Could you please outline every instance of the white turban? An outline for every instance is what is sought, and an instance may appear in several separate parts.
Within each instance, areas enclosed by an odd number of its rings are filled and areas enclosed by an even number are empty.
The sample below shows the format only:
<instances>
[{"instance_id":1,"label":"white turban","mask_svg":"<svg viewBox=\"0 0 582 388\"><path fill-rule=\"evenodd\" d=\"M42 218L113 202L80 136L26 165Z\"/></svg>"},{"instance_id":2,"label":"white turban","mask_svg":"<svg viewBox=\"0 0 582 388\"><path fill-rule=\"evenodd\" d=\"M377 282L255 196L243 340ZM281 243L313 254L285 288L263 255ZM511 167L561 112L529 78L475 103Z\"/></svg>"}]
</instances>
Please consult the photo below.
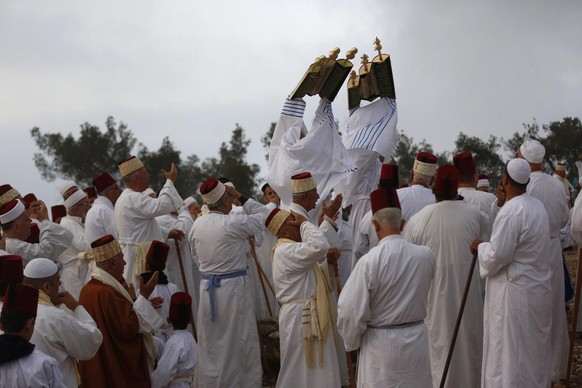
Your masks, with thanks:
<instances>
[{"instance_id":1,"label":"white turban","mask_svg":"<svg viewBox=\"0 0 582 388\"><path fill-rule=\"evenodd\" d=\"M24 276L30 279L41 279L48 278L54 275L58 272L58 266L52 261L46 258L35 258L28 263L25 267L23 273Z\"/></svg>"},{"instance_id":2,"label":"white turban","mask_svg":"<svg viewBox=\"0 0 582 388\"><path fill-rule=\"evenodd\" d=\"M518 183L522 184L526 184L530 178L531 170L528 162L524 159L518 158L510 160L507 166L507 170L509 175L512 179Z\"/></svg>"},{"instance_id":3,"label":"white turban","mask_svg":"<svg viewBox=\"0 0 582 388\"><path fill-rule=\"evenodd\" d=\"M520 146L520 151L523 157L529 162L533 164L538 164L542 163L545 153L545 149L543 145L539 141L535 140L527 140Z\"/></svg>"}]
</instances>

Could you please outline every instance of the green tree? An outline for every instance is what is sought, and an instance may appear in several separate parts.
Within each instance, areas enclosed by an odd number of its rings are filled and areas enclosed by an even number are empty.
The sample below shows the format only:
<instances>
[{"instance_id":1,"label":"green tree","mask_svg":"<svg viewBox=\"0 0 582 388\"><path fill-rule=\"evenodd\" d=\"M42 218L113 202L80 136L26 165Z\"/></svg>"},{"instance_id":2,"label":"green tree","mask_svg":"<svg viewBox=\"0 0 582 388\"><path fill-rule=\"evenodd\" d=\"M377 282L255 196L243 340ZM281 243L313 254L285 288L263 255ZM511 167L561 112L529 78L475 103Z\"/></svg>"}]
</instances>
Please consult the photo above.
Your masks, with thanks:
<instances>
[{"instance_id":1,"label":"green tree","mask_svg":"<svg viewBox=\"0 0 582 388\"><path fill-rule=\"evenodd\" d=\"M122 121L118 126L113 117L108 117L106 121L106 128L103 133L97 126L86 123L82 124L79 139L75 138L71 132L66 137L59 133L42 133L38 127L31 128L31 135L40 151L34 154L34 162L42 177L49 182L54 181L57 177L73 180L79 184L85 186L91 185L92 179L106 170L114 175L118 171L118 162L129 156L137 141L132 133Z\"/></svg>"},{"instance_id":2,"label":"green tree","mask_svg":"<svg viewBox=\"0 0 582 388\"><path fill-rule=\"evenodd\" d=\"M487 142L477 137L467 135L461 132L455 142L455 154L464 151L468 151L472 153L479 172L488 175L492 185L494 188L495 182L499 182L504 167L504 163L501 157L498 153L502 145L500 139L492 135L491 134Z\"/></svg>"},{"instance_id":3,"label":"green tree","mask_svg":"<svg viewBox=\"0 0 582 388\"><path fill-rule=\"evenodd\" d=\"M410 172L413 167L414 161L419 152L427 152L434 153L433 147L424 139L419 143L414 143L414 139L408 136L402 131L401 131L397 145L391 157L391 163L398 164L399 166L399 179L401 184L410 184ZM448 163L449 154L446 151L436 156L438 157L437 164L440 165Z\"/></svg>"},{"instance_id":4,"label":"green tree","mask_svg":"<svg viewBox=\"0 0 582 388\"><path fill-rule=\"evenodd\" d=\"M250 164L246 162L246 157L251 140L245 137L244 129L237 124L228 143L222 142L219 151L219 158L209 158L202 163L202 169L208 176L225 177L231 180L236 187L238 191L245 195L254 196L258 189L257 176L261 168L256 164Z\"/></svg>"},{"instance_id":5,"label":"green tree","mask_svg":"<svg viewBox=\"0 0 582 388\"><path fill-rule=\"evenodd\" d=\"M275 122L272 122L269 129L261 138L261 142L263 146L266 150L265 158L268 163L269 155L269 151L271 143L272 138L275 130L276 124Z\"/></svg>"}]
</instances>

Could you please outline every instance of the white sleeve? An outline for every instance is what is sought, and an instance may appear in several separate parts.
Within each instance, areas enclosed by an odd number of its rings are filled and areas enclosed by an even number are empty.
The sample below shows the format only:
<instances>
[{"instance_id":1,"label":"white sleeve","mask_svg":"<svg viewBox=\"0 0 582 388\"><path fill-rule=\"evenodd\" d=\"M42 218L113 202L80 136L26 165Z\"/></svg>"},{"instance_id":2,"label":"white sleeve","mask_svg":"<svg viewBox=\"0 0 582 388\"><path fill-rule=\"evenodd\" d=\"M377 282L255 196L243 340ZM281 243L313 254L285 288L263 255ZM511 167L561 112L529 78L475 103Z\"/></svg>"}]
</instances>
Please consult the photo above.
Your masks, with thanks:
<instances>
[{"instance_id":1,"label":"white sleeve","mask_svg":"<svg viewBox=\"0 0 582 388\"><path fill-rule=\"evenodd\" d=\"M157 311L153 307L150 301L141 295L139 295L133 305L133 309L138 317L139 323L139 333L150 333L162 327L165 323L163 319Z\"/></svg>"},{"instance_id":2,"label":"white sleeve","mask_svg":"<svg viewBox=\"0 0 582 388\"><path fill-rule=\"evenodd\" d=\"M171 381L176 377L179 368L181 357L183 353L183 349L175 343L166 344L162 355L158 362L156 369L152 372L151 379L152 388L159 388L168 386Z\"/></svg>"}]
</instances>

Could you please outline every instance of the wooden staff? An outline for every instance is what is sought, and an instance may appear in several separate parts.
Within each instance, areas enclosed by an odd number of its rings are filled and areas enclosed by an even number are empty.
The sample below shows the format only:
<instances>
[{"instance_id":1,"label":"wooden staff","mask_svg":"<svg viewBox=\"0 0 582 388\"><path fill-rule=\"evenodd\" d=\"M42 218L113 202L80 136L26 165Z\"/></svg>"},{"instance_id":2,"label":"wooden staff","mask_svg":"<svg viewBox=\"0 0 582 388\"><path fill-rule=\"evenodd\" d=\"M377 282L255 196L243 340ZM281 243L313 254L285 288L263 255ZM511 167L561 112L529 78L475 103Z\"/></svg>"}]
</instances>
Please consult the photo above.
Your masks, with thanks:
<instances>
[{"instance_id":1,"label":"wooden staff","mask_svg":"<svg viewBox=\"0 0 582 388\"><path fill-rule=\"evenodd\" d=\"M276 294L273 287L263 269L258 259L254 245L255 244L250 244L250 248L251 254L257 265L258 271L259 269L259 275L263 277L275 299L276 301ZM277 301L277 302L281 307L281 303Z\"/></svg>"},{"instance_id":2,"label":"wooden staff","mask_svg":"<svg viewBox=\"0 0 582 388\"><path fill-rule=\"evenodd\" d=\"M579 309L580 300L582 285L582 267L581 262L582 252L582 248L578 248L578 260L577 267L576 284L574 304L574 309L572 319L572 323L570 335L570 340L568 357L567 370L565 385L568 388L570 387L570 379L572 367L573 355L574 348L576 337L577 321Z\"/></svg>"},{"instance_id":3,"label":"wooden staff","mask_svg":"<svg viewBox=\"0 0 582 388\"><path fill-rule=\"evenodd\" d=\"M266 289L264 283L263 278L261 275L261 271L262 269L258 260L255 249L254 248L254 239L251 235L248 239L250 247L250 251L252 256L253 257L258 270L259 278L263 293L270 317L273 317L273 315Z\"/></svg>"},{"instance_id":4,"label":"wooden staff","mask_svg":"<svg viewBox=\"0 0 582 388\"><path fill-rule=\"evenodd\" d=\"M174 239L176 248L181 276L184 287L185 292L191 296L189 292L183 265L181 252L180 248L179 241L178 239ZM198 341L196 328L192 312L192 309L190 309L189 314L190 322L192 326L193 335L195 340Z\"/></svg>"},{"instance_id":5,"label":"wooden staff","mask_svg":"<svg viewBox=\"0 0 582 388\"><path fill-rule=\"evenodd\" d=\"M356 385L353 362L352 361L351 352L345 351L346 355L348 370L350 388L355 388ZM333 265L336 285L337 294L340 295L341 291L341 284L339 274L339 269L338 264Z\"/></svg>"},{"instance_id":6,"label":"wooden staff","mask_svg":"<svg viewBox=\"0 0 582 388\"><path fill-rule=\"evenodd\" d=\"M454 348L460 325L466 302L468 295L478 254L476 251L473 256L464 291L455 326L452 338L450 344L447 357L440 384L439 388L443 388L445 384Z\"/></svg>"}]
</instances>

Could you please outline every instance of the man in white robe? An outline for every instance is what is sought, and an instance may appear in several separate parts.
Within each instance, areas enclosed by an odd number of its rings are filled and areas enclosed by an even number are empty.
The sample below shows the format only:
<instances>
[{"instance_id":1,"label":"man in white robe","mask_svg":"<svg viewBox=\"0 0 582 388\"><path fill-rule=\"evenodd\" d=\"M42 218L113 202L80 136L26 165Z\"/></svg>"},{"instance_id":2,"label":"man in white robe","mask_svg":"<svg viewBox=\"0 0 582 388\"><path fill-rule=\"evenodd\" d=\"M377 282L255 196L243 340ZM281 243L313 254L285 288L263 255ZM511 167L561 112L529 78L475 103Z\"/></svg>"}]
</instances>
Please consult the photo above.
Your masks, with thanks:
<instances>
[{"instance_id":1,"label":"man in white robe","mask_svg":"<svg viewBox=\"0 0 582 388\"><path fill-rule=\"evenodd\" d=\"M148 241L159 240L163 241L167 239L162 234L155 217L178 210L183 205L183 201L175 188L174 183L177 177L177 169L173 163L170 172L162 170L166 181L157 198L152 198L143 192L149 187L149 174L142 162L134 156L118 164L120 172L126 187L118 199L115 206L115 217L119 238L119 243L122 247L127 264L124 270L124 278L129 282L137 286L139 281L134 269L135 257L135 250L138 243Z\"/></svg>"},{"instance_id":2,"label":"man in white robe","mask_svg":"<svg viewBox=\"0 0 582 388\"><path fill-rule=\"evenodd\" d=\"M552 325L552 344L551 363L552 367L551 374L552 382L558 382L566 377L569 342L565 304L565 289L562 250L560 235L561 229L567 225L569 218L569 212L567 198L564 193L563 187L556 179L542 171L542 164L546 149L536 140L527 140L522 145L517 155L528 162L532 172L527 188L527 193L532 197L540 200L543 204L548 216L549 222L550 243L546 258L549 260L552 274L552 294L553 298Z\"/></svg>"},{"instance_id":3,"label":"man in white robe","mask_svg":"<svg viewBox=\"0 0 582 388\"><path fill-rule=\"evenodd\" d=\"M278 300L282 305L279 316L279 329L281 353L281 367L277 381L277 387L341 387L341 380L336 347L335 308L332 303L320 263L325 262L329 246L323 233L314 225L298 214L275 208L265 222L270 232L279 237L274 249L273 264L274 285Z\"/></svg>"},{"instance_id":4,"label":"man in white robe","mask_svg":"<svg viewBox=\"0 0 582 388\"><path fill-rule=\"evenodd\" d=\"M263 223L268 214L268 209L263 205L242 195L232 187L227 187L215 178L208 178L200 188L200 194L211 212L196 220L189 234L189 240L198 255L202 279L200 285L200 303L198 311L198 340L200 348L197 377L200 386L217 387L260 387L262 383L262 372L259 341L252 298L246 274L247 262L243 252L248 244L247 236L259 233L264 229ZM242 204L244 214L229 215L235 198Z\"/></svg>"},{"instance_id":5,"label":"man in white robe","mask_svg":"<svg viewBox=\"0 0 582 388\"><path fill-rule=\"evenodd\" d=\"M550 240L548 216L541 202L525 193L530 177L529 163L522 159L513 159L507 165L501 180L501 184L506 195L506 200L494 221L490 242L474 241L471 245L472 253L478 252L480 276L487 278L484 308L484 331L482 377L481 384L482 388L497 387L549 387L551 382L550 371L552 312L552 282L551 263L546 257Z\"/></svg>"},{"instance_id":6,"label":"man in white robe","mask_svg":"<svg viewBox=\"0 0 582 388\"><path fill-rule=\"evenodd\" d=\"M62 380L61 372L56 360L36 349L34 345L29 342L34 330L38 299L38 290L24 285L11 285L8 290L6 303L2 307L2 312L0 320L0 330L4 330L4 334L0 335L0 387L50 387L62 388L66 387Z\"/></svg>"},{"instance_id":7,"label":"man in white robe","mask_svg":"<svg viewBox=\"0 0 582 388\"><path fill-rule=\"evenodd\" d=\"M115 216L114 207L122 191L119 187L117 182L107 171L93 179L93 185L98 195L87 214L85 221L85 231L86 239L89 243L98 239L106 235L111 235L117 239L118 235L115 223Z\"/></svg>"},{"instance_id":8,"label":"man in white robe","mask_svg":"<svg viewBox=\"0 0 582 388\"><path fill-rule=\"evenodd\" d=\"M102 342L102 335L95 322L82 305L67 291L59 292L60 278L57 265L48 259L37 258L30 261L24 272L23 284L39 290L38 307L34 333L29 341L39 350L57 360L61 369L63 381L67 387L76 387L81 384L77 366L77 360L88 360L96 354ZM57 307L62 304L65 305L73 314Z\"/></svg>"},{"instance_id":9,"label":"man in white robe","mask_svg":"<svg viewBox=\"0 0 582 388\"><path fill-rule=\"evenodd\" d=\"M67 209L67 215L61 219L60 225L70 231L73 237L70 245L58 258L58 262L60 267L61 281L64 289L70 292L75 299L78 299L82 288L89 279L89 262L85 255L90 249L90 244L85 237L84 219L90 207L86 193L81 190L75 190L65 201L65 206Z\"/></svg>"},{"instance_id":10,"label":"man in white robe","mask_svg":"<svg viewBox=\"0 0 582 388\"><path fill-rule=\"evenodd\" d=\"M416 157L410 175L410 186L402 188L397 190L402 209L402 218L406 221L426 206L435 203L435 198L430 188L432 184L437 167L437 157L431 153L427 152L419 152Z\"/></svg>"},{"instance_id":11,"label":"man in white robe","mask_svg":"<svg viewBox=\"0 0 582 388\"><path fill-rule=\"evenodd\" d=\"M0 223L6 238L6 251L11 254L21 256L23 260L24 266L31 260L38 257L44 257L56 262L59 255L63 252L70 246L72 239L72 234L65 228L55 223L49 221L47 209L43 202L41 209L38 213L41 221L40 228L40 238L39 243L32 244L25 241L30 234L30 220L25 212L25 208L20 200L13 200L0 208Z\"/></svg>"},{"instance_id":12,"label":"man in white robe","mask_svg":"<svg viewBox=\"0 0 582 388\"><path fill-rule=\"evenodd\" d=\"M398 196L393 188L381 188L371 193L371 204L374 215L373 222L381 242L359 260L340 296L338 307L338 328L348 350L360 349L358 364L358 387L428 387L432 386L427 329L423 321L427 314L427 297L435 269L436 258L429 248L407 243L400 235L403 224Z\"/></svg>"},{"instance_id":13,"label":"man in white robe","mask_svg":"<svg viewBox=\"0 0 582 388\"><path fill-rule=\"evenodd\" d=\"M403 234L405 239L412 243L429 247L434 253L437 259L435 273L428 297L428 313L426 323L428 328L433 387L439 387L464 290L472 260L470 245L474 240L482 238L486 222L477 207L464 201L459 201L457 192L459 175L457 169L451 165L442 165L437 171L433 188L437 203L427 206L417 213L406 223ZM471 284L446 382L446 387L478 387L480 383L480 369L482 358L483 324L483 303L478 271L473 271Z\"/></svg>"},{"instance_id":14,"label":"man in white robe","mask_svg":"<svg viewBox=\"0 0 582 388\"><path fill-rule=\"evenodd\" d=\"M459 172L459 181L458 194L463 197L463 201L473 204L479 209L486 221L486 229L482 238L483 240L488 241L490 236L491 230L492 220L490 215L492 206L496 199L494 194L476 189L477 182L479 177L474 159L471 152L465 151L453 156L453 164Z\"/></svg>"}]
</instances>

